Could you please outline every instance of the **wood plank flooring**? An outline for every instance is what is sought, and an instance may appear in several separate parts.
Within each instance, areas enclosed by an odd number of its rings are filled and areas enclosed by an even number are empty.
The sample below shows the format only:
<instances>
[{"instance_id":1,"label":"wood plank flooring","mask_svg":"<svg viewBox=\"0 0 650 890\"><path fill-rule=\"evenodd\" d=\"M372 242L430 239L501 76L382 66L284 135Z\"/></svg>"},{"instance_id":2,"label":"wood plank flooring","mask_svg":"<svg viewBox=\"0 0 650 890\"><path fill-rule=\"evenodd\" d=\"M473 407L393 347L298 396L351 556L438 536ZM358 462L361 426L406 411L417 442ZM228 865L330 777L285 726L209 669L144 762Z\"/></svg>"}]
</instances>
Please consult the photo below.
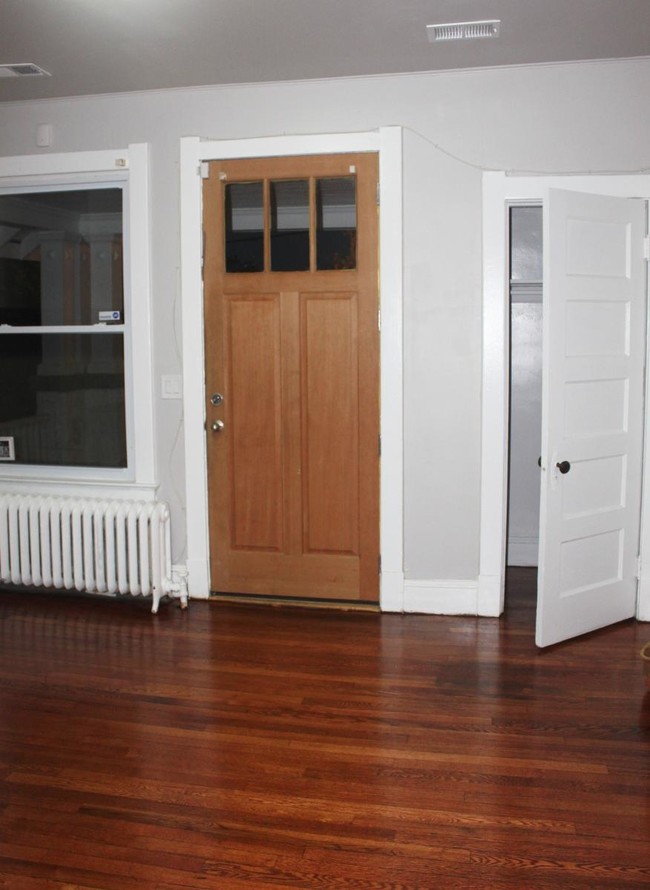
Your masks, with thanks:
<instances>
[{"instance_id":1,"label":"wood plank flooring","mask_svg":"<svg viewBox=\"0 0 650 890\"><path fill-rule=\"evenodd\" d=\"M650 887L650 802L648 796L650 709L637 650L650 635L650 626L628 622L540 653L533 642L534 572L514 569L510 576L507 614L503 620L386 615L194 602L186 613L167 603L153 617L145 600L114 601L56 595L0 593L0 887L21 890L510 890L601 890Z\"/></svg>"}]
</instances>

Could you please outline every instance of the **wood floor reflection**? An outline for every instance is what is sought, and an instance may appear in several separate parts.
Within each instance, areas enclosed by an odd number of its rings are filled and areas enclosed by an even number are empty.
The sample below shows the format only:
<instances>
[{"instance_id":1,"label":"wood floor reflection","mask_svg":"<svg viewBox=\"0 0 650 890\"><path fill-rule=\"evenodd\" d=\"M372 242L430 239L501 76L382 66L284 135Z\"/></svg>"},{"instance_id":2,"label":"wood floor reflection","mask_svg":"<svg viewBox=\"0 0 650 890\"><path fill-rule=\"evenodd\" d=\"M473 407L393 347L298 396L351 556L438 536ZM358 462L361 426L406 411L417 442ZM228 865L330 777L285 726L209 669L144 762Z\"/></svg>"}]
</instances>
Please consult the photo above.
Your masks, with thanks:
<instances>
[{"instance_id":1,"label":"wood floor reflection","mask_svg":"<svg viewBox=\"0 0 650 890\"><path fill-rule=\"evenodd\" d=\"M0 593L0 887L15 890L297 890L556 890L644 888L650 884L648 779L649 709L638 653L650 630L631 621L541 653L534 647L534 572L511 572L504 619L387 615L194 602L186 613L166 603L154 618L146 601Z\"/></svg>"}]
</instances>

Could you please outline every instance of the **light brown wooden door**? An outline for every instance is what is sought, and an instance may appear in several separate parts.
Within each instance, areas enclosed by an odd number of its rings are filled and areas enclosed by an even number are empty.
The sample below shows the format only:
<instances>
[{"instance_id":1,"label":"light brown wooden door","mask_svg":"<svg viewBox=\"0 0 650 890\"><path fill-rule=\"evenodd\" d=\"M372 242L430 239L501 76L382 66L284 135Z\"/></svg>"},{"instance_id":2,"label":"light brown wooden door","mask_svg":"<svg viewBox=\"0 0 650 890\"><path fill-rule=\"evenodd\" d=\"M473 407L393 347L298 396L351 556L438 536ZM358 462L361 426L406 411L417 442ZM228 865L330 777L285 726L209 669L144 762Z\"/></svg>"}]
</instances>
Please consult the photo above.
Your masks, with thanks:
<instances>
[{"instance_id":1,"label":"light brown wooden door","mask_svg":"<svg viewBox=\"0 0 650 890\"><path fill-rule=\"evenodd\" d=\"M210 517L211 590L220 592L340 600L378 601L379 505L379 389L377 157L374 153L211 162L204 188L204 286L206 354L206 423Z\"/></svg>"}]
</instances>

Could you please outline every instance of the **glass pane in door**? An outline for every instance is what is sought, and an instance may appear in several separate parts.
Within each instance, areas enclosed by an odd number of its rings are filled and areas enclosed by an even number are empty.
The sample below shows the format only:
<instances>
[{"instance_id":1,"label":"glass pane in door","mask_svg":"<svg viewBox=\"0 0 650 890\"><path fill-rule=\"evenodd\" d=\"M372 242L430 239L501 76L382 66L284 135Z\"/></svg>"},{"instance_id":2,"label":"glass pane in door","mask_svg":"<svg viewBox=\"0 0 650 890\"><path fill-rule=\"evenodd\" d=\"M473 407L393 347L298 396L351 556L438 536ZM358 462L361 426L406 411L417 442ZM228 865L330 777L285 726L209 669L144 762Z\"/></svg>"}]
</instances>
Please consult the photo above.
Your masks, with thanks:
<instances>
[{"instance_id":1,"label":"glass pane in door","mask_svg":"<svg viewBox=\"0 0 650 890\"><path fill-rule=\"evenodd\" d=\"M226 270L230 273L243 273L260 272L264 270L264 206L262 182L227 184L225 191Z\"/></svg>"},{"instance_id":2,"label":"glass pane in door","mask_svg":"<svg viewBox=\"0 0 650 890\"><path fill-rule=\"evenodd\" d=\"M354 177L318 179L316 190L317 210L317 269L322 270L355 269L356 265L356 181Z\"/></svg>"},{"instance_id":3,"label":"glass pane in door","mask_svg":"<svg viewBox=\"0 0 650 890\"><path fill-rule=\"evenodd\" d=\"M310 266L310 229L309 180L281 180L271 182L271 271L307 271Z\"/></svg>"}]
</instances>

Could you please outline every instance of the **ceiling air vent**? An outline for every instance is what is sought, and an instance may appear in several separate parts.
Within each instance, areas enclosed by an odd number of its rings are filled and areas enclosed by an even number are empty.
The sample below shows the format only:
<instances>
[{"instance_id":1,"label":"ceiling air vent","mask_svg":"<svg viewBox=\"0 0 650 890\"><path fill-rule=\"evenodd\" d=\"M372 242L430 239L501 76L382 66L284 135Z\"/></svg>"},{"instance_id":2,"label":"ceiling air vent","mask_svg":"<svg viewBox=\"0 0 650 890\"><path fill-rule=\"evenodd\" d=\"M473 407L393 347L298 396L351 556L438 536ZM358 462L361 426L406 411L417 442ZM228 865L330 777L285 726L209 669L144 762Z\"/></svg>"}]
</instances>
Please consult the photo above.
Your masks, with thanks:
<instances>
[{"instance_id":1,"label":"ceiling air vent","mask_svg":"<svg viewBox=\"0 0 650 890\"><path fill-rule=\"evenodd\" d=\"M500 20L485 20L481 21L427 25L428 40L433 43L438 42L500 37Z\"/></svg>"},{"instance_id":2,"label":"ceiling air vent","mask_svg":"<svg viewBox=\"0 0 650 890\"><path fill-rule=\"evenodd\" d=\"M14 77L47 76L51 76L51 74L33 63L26 62L22 63L0 64L0 77Z\"/></svg>"}]
</instances>

